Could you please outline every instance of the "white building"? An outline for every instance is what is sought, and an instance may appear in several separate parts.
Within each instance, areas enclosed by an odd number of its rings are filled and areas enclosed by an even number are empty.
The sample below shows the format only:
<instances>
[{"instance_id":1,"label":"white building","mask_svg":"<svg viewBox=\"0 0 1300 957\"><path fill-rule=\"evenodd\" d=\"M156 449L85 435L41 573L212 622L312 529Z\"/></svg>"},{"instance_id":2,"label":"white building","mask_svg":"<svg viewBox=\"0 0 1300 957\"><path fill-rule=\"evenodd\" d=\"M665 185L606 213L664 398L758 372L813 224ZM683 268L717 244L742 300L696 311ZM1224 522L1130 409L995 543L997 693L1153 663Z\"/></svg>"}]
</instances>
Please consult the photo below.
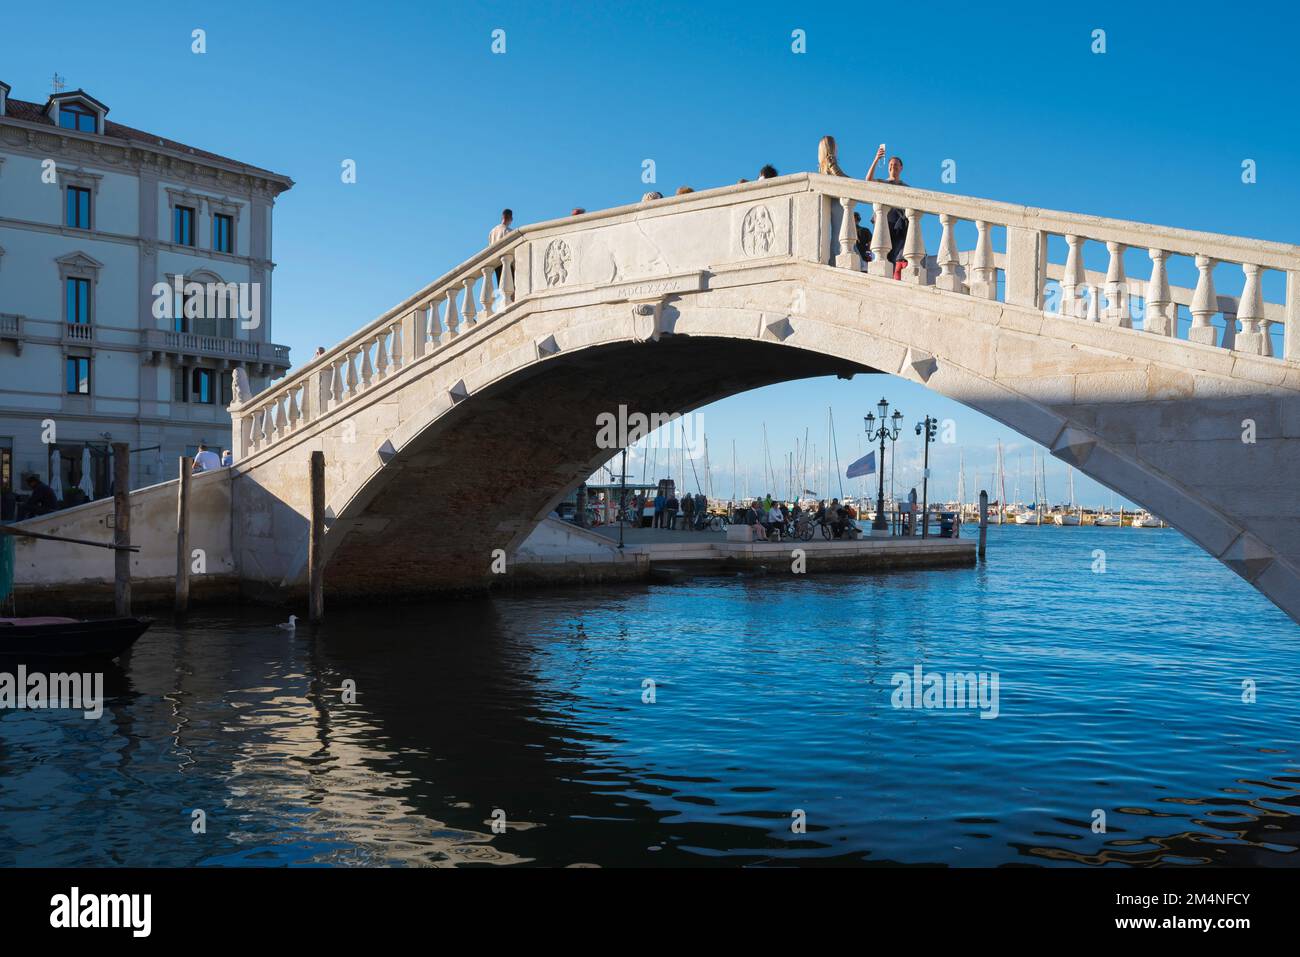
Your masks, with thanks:
<instances>
[{"instance_id":1,"label":"white building","mask_svg":"<svg viewBox=\"0 0 1300 957\"><path fill-rule=\"evenodd\" d=\"M95 497L109 494L109 442L130 443L132 484L134 488L174 477L178 458L204 442L218 451L231 446L228 404L233 369L243 366L255 392L289 368L288 349L271 341L272 210L276 196L293 185L290 178L106 120L108 107L82 90L52 94L43 104L15 99L0 81L0 490L25 491L21 479L30 472L49 482L56 468L65 491L81 482L83 453L89 447Z\"/></svg>"}]
</instances>

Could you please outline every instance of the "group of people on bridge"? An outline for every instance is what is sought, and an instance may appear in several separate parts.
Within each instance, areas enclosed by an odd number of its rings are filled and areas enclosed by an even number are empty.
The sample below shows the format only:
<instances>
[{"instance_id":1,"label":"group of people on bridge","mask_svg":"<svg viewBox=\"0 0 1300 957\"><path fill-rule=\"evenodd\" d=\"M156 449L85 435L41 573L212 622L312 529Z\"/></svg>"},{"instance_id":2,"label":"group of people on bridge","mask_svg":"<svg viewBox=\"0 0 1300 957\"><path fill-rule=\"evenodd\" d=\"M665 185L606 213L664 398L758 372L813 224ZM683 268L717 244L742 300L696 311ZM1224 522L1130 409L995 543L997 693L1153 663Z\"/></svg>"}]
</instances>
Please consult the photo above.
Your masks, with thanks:
<instances>
[{"instance_id":1,"label":"group of people on bridge","mask_svg":"<svg viewBox=\"0 0 1300 957\"><path fill-rule=\"evenodd\" d=\"M907 235L908 221L902 209L890 209L886 224L890 240L887 260L894 265L894 278L900 278L907 263L902 257ZM877 178L876 171L886 152L886 145L880 144L864 178L870 182L902 186L908 185L900 178L904 161L897 155L890 156L886 164L888 173L885 179ZM838 162L837 145L833 136L825 135L818 143L818 173L825 175L848 177ZM875 259L871 247L873 235L870 229L862 224L860 213L855 211L856 249L864 264ZM492 246L506 238L513 230L513 209L507 208L502 211L501 219L489 232L487 245ZM775 178L780 174L774 166L767 164L760 168L757 179L761 180ZM664 199L664 194L658 191L648 191L641 196L641 203L647 203ZM690 185L683 185L676 188L675 195L685 195L695 191ZM587 212L586 208L574 207L569 215L581 215ZM750 182L745 178L740 178L738 184ZM500 267L496 267L497 279L500 274Z\"/></svg>"}]
</instances>

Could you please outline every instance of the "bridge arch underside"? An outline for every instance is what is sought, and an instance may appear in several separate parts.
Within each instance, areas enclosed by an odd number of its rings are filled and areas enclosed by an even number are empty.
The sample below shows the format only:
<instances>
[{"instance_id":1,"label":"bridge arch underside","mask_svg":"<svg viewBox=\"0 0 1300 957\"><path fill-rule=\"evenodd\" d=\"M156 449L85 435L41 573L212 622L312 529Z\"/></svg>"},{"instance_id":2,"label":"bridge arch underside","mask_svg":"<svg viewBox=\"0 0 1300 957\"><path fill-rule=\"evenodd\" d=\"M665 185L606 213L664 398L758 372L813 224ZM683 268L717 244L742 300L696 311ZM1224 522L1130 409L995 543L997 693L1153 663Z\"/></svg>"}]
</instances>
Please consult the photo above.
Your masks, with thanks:
<instances>
[{"instance_id":1,"label":"bridge arch underside","mask_svg":"<svg viewBox=\"0 0 1300 957\"><path fill-rule=\"evenodd\" d=\"M423 591L480 591L489 583L493 549L503 549L509 556L564 497L618 451L597 446L597 417L624 407L631 413L687 413L722 398L783 381L830 375L847 376L875 371L843 359L758 341L670 336L655 342L606 344L535 365L472 396L446 412L408 444L368 485L341 516L348 532L328 554L325 579L328 594L356 599L417 594Z\"/></svg>"},{"instance_id":2,"label":"bridge arch underside","mask_svg":"<svg viewBox=\"0 0 1300 957\"><path fill-rule=\"evenodd\" d=\"M362 599L489 588L493 549L514 550L555 504L612 454L596 446L596 418L625 404L633 412L683 412L762 385L814 376L878 371L902 376L988 416L1050 450L1053 455L1162 517L1300 621L1300 393L1290 372L1209 347L889 280L851 274L824 265L758 266L713 274L700 290L667 295L655 305L599 301L597 291L540 296L476 328L390 386L382 386L293 443L252 456L236 484L237 509L247 509L239 561L244 582L301 589L306 580L305 459L310 447L325 451L330 525L324 540L329 594ZM863 404L874 405L876 384L864 391ZM355 424L351 446L339 433ZM1242 442L1246 419L1253 442Z\"/></svg>"}]
</instances>

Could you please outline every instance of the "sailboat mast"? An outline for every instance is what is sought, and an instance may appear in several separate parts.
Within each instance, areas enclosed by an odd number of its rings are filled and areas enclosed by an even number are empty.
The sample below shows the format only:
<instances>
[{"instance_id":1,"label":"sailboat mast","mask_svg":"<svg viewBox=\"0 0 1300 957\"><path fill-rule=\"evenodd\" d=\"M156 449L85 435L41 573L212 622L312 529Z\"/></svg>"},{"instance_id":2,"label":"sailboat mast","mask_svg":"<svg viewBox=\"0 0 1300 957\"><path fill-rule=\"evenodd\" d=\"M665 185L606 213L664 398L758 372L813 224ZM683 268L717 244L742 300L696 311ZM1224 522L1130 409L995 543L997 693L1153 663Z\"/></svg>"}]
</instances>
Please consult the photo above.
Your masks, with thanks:
<instances>
[{"instance_id":1,"label":"sailboat mast","mask_svg":"<svg viewBox=\"0 0 1300 957\"><path fill-rule=\"evenodd\" d=\"M999 498L999 510L998 525L1002 524L1006 508L1005 493L1005 474L1003 454L1000 438L997 441L997 460L998 476Z\"/></svg>"}]
</instances>

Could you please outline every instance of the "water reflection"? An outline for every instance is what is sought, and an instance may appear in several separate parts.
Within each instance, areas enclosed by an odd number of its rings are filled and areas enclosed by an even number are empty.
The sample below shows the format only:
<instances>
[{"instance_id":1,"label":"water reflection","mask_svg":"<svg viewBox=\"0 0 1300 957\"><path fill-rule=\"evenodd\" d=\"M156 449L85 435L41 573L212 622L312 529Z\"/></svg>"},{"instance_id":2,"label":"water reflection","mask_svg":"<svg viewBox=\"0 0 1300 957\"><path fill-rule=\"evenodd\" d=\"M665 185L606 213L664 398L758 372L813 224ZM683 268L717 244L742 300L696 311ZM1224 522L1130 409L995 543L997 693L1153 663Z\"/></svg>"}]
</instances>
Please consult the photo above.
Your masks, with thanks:
<instances>
[{"instance_id":1,"label":"water reflection","mask_svg":"<svg viewBox=\"0 0 1300 957\"><path fill-rule=\"evenodd\" d=\"M1232 575L1172 533L1009 529L993 535L988 568L878 576L696 580L683 586L589 590L350 612L334 611L320 631L278 632L276 611L249 609L176 628L160 622L105 679L111 699L100 722L60 712L0 712L0 863L35 865L689 865L882 863L988 865L1292 864L1299 843L1295 626ZM1000 716L893 709L891 675L919 663L934 671L993 671L1001 675ZM1110 573L1102 580L1088 571L1096 534L1105 537ZM1239 689L1244 678L1259 681L1259 701L1245 705ZM207 833L191 832L195 809L205 812ZM646 678L655 681L655 703L643 701ZM1106 833L1092 831L1098 809L1106 813ZM790 827L802 810L807 832Z\"/></svg>"}]
</instances>

